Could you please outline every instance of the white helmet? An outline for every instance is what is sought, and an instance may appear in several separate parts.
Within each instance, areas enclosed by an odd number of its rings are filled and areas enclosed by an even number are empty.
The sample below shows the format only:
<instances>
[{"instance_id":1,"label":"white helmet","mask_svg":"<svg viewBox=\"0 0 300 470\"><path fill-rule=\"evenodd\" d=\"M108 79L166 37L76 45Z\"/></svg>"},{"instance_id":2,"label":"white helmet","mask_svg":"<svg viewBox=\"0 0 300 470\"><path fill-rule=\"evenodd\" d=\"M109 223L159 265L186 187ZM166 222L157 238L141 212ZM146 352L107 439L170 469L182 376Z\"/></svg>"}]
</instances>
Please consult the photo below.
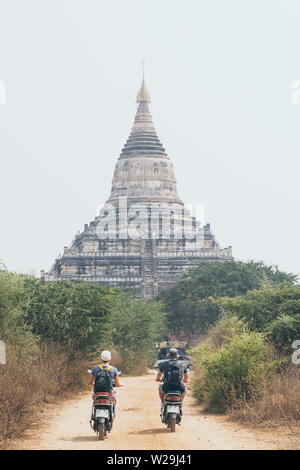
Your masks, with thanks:
<instances>
[{"instance_id":1,"label":"white helmet","mask_svg":"<svg viewBox=\"0 0 300 470\"><path fill-rule=\"evenodd\" d=\"M105 362L110 361L111 359L111 355L110 351L103 351L101 354L101 359Z\"/></svg>"}]
</instances>

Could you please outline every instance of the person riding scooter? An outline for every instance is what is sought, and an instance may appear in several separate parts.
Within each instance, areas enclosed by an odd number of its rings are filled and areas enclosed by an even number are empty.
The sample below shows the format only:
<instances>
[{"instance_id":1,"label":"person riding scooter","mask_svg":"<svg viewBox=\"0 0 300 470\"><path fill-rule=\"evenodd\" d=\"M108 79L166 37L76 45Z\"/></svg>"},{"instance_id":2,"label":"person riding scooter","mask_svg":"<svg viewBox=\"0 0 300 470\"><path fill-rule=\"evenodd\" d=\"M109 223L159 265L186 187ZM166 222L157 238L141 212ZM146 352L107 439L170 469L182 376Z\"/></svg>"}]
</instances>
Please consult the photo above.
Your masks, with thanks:
<instances>
[{"instance_id":1,"label":"person riding scooter","mask_svg":"<svg viewBox=\"0 0 300 470\"><path fill-rule=\"evenodd\" d=\"M113 388L114 386L119 387L123 386L119 382L118 375L120 374L117 369L109 364L111 357L111 353L108 351L103 351L101 355L102 363L93 367L92 371L88 371L92 374L88 384L94 386L93 400L90 424L92 428L98 435L99 440L104 440L107 433L111 432L114 420L116 416L116 394Z\"/></svg>"},{"instance_id":2,"label":"person riding scooter","mask_svg":"<svg viewBox=\"0 0 300 470\"><path fill-rule=\"evenodd\" d=\"M119 382L118 374L118 370L114 367L110 365L111 355L110 351L103 351L101 354L102 363L94 366L91 372L91 376L88 385L94 385L94 389L93 400L95 394L98 390L97 389L97 379L103 371L108 372L110 380L108 387L106 391L112 395L113 402L116 403L116 393L114 389L113 390L114 383L116 387L120 387L124 386Z\"/></svg>"},{"instance_id":3,"label":"person riding scooter","mask_svg":"<svg viewBox=\"0 0 300 470\"><path fill-rule=\"evenodd\" d=\"M156 378L156 382L163 382L159 387L159 395L162 406L164 402L164 395L175 388L182 393L182 401L184 397L186 392L186 388L184 384L188 383L188 372L186 368L183 368L182 364L178 360L178 353L177 349L173 348L169 350L169 360L161 363Z\"/></svg>"}]
</instances>

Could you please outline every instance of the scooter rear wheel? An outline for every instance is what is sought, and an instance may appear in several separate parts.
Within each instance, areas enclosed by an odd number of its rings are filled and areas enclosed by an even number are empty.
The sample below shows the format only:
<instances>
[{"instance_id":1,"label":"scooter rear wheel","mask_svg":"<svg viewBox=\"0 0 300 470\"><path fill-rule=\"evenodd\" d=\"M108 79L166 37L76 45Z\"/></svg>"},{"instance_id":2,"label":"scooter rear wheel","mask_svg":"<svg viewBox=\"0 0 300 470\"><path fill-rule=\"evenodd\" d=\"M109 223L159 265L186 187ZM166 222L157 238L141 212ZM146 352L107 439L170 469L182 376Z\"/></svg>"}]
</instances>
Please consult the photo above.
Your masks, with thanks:
<instances>
[{"instance_id":1,"label":"scooter rear wheel","mask_svg":"<svg viewBox=\"0 0 300 470\"><path fill-rule=\"evenodd\" d=\"M171 419L170 417L170 426L171 432L175 432L176 428L176 417L172 417Z\"/></svg>"},{"instance_id":2,"label":"scooter rear wheel","mask_svg":"<svg viewBox=\"0 0 300 470\"><path fill-rule=\"evenodd\" d=\"M104 423L98 423L98 436L99 440L104 440L105 432L105 428Z\"/></svg>"}]
</instances>

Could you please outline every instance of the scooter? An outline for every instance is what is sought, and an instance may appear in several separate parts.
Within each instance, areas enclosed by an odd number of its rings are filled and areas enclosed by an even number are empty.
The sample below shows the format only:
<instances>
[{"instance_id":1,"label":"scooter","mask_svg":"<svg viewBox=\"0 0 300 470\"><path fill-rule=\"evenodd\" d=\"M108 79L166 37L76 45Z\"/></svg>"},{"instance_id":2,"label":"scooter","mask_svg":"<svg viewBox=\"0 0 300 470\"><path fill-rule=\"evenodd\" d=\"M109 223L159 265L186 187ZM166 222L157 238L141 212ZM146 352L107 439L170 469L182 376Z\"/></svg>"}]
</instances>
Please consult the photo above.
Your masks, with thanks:
<instances>
[{"instance_id":1,"label":"scooter","mask_svg":"<svg viewBox=\"0 0 300 470\"><path fill-rule=\"evenodd\" d=\"M104 437L111 431L115 417L116 400L112 398L112 394L104 392L96 392L93 397L92 414L90 422L91 427L98 435L99 440L104 440ZM121 371L119 371L117 375L121 375ZM88 372L91 373L90 369ZM112 385L115 387L115 384Z\"/></svg>"},{"instance_id":2,"label":"scooter","mask_svg":"<svg viewBox=\"0 0 300 470\"><path fill-rule=\"evenodd\" d=\"M98 435L99 440L103 440L107 433L111 431L114 419L114 408L115 404L112 398L111 394L103 392L93 394L94 395L92 413L90 424L92 428Z\"/></svg>"},{"instance_id":3,"label":"scooter","mask_svg":"<svg viewBox=\"0 0 300 470\"><path fill-rule=\"evenodd\" d=\"M166 393L164 399L164 403L161 410L161 418L163 423L167 425L168 428L170 428L171 432L175 432L176 428L176 424L180 424L182 417L182 396L181 392L174 390L175 391L170 391Z\"/></svg>"}]
</instances>

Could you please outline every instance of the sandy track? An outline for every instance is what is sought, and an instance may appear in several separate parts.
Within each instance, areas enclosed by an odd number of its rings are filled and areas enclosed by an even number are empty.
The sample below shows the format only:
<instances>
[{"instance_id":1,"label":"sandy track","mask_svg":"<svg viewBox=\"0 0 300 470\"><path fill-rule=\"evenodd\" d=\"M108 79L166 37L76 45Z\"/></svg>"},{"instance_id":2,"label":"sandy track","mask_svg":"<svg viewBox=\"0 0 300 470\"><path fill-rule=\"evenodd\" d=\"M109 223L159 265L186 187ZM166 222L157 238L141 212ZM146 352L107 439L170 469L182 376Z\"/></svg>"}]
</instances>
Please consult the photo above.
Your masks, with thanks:
<instances>
[{"instance_id":1,"label":"sandy track","mask_svg":"<svg viewBox=\"0 0 300 470\"><path fill-rule=\"evenodd\" d=\"M157 391L157 385L154 381L155 375L149 375L135 378L129 377L122 377L123 388L117 390L118 404L117 417L112 431L104 441L98 441L96 435L89 426L89 419L91 407L91 393L86 393L63 404L56 405L47 410L42 422L29 432L25 438L15 443L14 449L54 449L91 450L96 449L119 450L126 449L131 450L148 449L152 450L215 449L276 449L286 447L287 443L283 442L282 437L274 432L266 433L251 431L229 422L224 416L204 414L194 402L189 393L185 400L184 407L184 414L181 426L177 426L176 433L172 433L161 423L159 415L159 401Z\"/></svg>"}]
</instances>

